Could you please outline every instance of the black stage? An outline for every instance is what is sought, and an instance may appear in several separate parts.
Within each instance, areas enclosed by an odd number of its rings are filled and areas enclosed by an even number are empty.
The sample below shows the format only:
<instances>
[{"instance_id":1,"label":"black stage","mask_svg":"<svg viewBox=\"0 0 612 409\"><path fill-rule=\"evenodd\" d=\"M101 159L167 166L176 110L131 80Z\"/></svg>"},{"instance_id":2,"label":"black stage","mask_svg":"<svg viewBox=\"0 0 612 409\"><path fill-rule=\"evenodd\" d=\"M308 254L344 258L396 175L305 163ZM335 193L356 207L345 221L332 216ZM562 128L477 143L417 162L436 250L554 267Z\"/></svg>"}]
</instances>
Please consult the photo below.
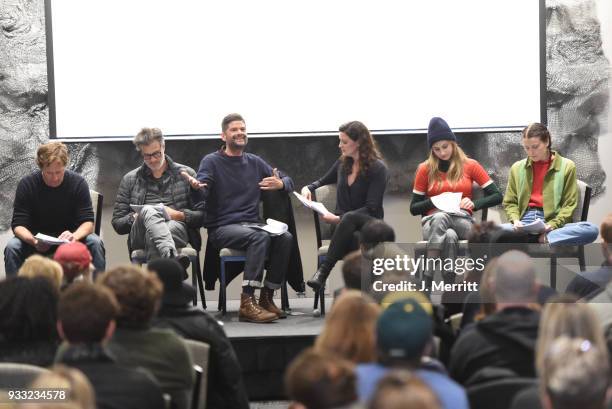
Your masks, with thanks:
<instances>
[{"instance_id":1,"label":"black stage","mask_svg":"<svg viewBox=\"0 0 612 409\"><path fill-rule=\"evenodd\" d=\"M227 314L223 317L214 310L208 310L211 314L224 323L224 328L234 347L242 367L244 379L250 401L273 400L287 399L284 395L283 377L286 368L293 358L306 348L313 345L315 338L321 331L324 321L324 317L313 317L313 298L289 299L291 309L290 314L286 319L282 319L266 324L258 324L239 322L238 317L239 300L229 300L227 306ZM331 307L332 299L326 299L326 305ZM275 302L280 306L280 299Z\"/></svg>"}]
</instances>

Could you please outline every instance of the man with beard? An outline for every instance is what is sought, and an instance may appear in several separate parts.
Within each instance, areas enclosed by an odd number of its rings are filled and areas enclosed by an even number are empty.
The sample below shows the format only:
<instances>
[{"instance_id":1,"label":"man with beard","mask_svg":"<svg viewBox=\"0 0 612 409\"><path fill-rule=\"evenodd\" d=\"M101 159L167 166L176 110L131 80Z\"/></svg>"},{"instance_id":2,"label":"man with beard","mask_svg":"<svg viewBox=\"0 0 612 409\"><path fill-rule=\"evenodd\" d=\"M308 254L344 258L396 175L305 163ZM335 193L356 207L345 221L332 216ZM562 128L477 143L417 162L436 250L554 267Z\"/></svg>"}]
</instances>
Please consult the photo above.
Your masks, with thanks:
<instances>
[{"instance_id":1,"label":"man with beard","mask_svg":"<svg viewBox=\"0 0 612 409\"><path fill-rule=\"evenodd\" d=\"M220 150L204 157L201 162L196 179L187 177L193 188L202 189L205 199L206 214L203 225L208 228L208 237L211 243L216 249L229 248L247 251L244 272L239 317L241 321L257 322L267 322L286 317L285 313L274 304L273 297L274 291L280 287L287 270L292 244L292 235L288 232L273 237L265 231L244 225L259 222L259 202L262 190L283 190L291 193L294 186L291 178L281 174L261 158L253 154L244 152L248 141L245 122L240 114L229 114L223 119L221 137L225 144ZM255 301L254 292L256 288L261 288L259 303ZM266 279L262 280L266 256L268 265Z\"/></svg>"},{"instance_id":2,"label":"man with beard","mask_svg":"<svg viewBox=\"0 0 612 409\"><path fill-rule=\"evenodd\" d=\"M145 249L147 259L177 257L177 248L185 247L189 241L188 228L199 228L202 222L203 214L199 191L193 189L180 173L195 176L195 171L187 166L174 162L165 152L165 143L161 130L157 128L143 128L134 138L133 143L144 159L143 165L127 173L120 183L114 208L112 220L113 227L118 234L129 234L128 244L130 252L135 249ZM184 256L178 260L186 268L189 262L188 257Z\"/></svg>"}]
</instances>

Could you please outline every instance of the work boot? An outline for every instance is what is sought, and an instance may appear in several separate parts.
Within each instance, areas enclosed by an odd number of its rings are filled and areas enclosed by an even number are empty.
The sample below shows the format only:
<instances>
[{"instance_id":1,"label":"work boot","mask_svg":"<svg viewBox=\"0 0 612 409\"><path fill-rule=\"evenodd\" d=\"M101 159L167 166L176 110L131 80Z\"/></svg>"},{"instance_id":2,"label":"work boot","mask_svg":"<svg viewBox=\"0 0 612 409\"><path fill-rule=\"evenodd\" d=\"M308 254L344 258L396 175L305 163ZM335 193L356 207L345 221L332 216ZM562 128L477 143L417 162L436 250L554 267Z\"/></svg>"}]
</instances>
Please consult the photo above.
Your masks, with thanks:
<instances>
[{"instance_id":1,"label":"work boot","mask_svg":"<svg viewBox=\"0 0 612 409\"><path fill-rule=\"evenodd\" d=\"M261 308L256 302L254 295L242 293L241 296L241 302L239 312L239 321L243 321L257 323L265 323L273 321L279 318L275 313L273 313Z\"/></svg>"},{"instance_id":2,"label":"work boot","mask_svg":"<svg viewBox=\"0 0 612 409\"><path fill-rule=\"evenodd\" d=\"M260 307L267 311L275 314L282 319L287 318L287 314L281 309L280 309L275 305L273 297L274 293L274 290L267 287L262 287L260 294L259 303L259 307Z\"/></svg>"},{"instance_id":3,"label":"work boot","mask_svg":"<svg viewBox=\"0 0 612 409\"><path fill-rule=\"evenodd\" d=\"M312 288L317 293L325 284L327 278L329 274L329 270L322 265L311 278L307 281L307 285Z\"/></svg>"}]
</instances>

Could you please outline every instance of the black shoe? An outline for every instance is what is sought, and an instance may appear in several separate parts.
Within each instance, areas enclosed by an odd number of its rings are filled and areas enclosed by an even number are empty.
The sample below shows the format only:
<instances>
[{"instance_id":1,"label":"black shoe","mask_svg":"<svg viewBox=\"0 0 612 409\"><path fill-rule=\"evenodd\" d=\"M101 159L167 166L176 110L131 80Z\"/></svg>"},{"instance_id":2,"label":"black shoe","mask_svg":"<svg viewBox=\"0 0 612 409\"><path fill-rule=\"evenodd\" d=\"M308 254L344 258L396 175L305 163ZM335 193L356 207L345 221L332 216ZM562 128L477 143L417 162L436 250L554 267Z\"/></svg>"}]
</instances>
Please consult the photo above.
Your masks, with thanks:
<instances>
[{"instance_id":1,"label":"black shoe","mask_svg":"<svg viewBox=\"0 0 612 409\"><path fill-rule=\"evenodd\" d=\"M313 289L314 291L318 291L322 288L324 287L326 279L329 274L329 272L327 272L321 268L319 268L316 272L311 278L311 279L307 281L307 285Z\"/></svg>"},{"instance_id":2,"label":"black shoe","mask_svg":"<svg viewBox=\"0 0 612 409\"><path fill-rule=\"evenodd\" d=\"M183 275L183 279L187 279L188 277L187 269L189 268L190 264L190 258L186 255L180 255L176 256L174 252L172 250L170 253L170 258L174 258L180 264L184 271Z\"/></svg>"}]
</instances>

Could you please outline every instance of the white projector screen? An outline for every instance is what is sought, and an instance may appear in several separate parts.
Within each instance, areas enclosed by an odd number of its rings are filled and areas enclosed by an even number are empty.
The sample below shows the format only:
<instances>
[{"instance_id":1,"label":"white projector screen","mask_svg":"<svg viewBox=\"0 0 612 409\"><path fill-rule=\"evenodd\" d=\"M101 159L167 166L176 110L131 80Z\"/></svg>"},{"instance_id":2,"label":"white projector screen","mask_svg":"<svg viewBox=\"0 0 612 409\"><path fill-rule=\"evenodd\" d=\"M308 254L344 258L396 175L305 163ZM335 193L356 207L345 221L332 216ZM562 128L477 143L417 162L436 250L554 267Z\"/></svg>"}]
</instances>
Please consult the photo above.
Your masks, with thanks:
<instances>
[{"instance_id":1,"label":"white projector screen","mask_svg":"<svg viewBox=\"0 0 612 409\"><path fill-rule=\"evenodd\" d=\"M160 127L165 135L186 138L219 137L221 118L232 111L244 115L250 133L271 136L335 133L342 122L360 120L376 133L400 133L423 132L432 116L443 116L455 130L513 129L542 118L540 25L542 0L306 0L222 0L214 1L120 0L90 1L46 0L51 137L65 139L131 138L143 126Z\"/></svg>"}]
</instances>

